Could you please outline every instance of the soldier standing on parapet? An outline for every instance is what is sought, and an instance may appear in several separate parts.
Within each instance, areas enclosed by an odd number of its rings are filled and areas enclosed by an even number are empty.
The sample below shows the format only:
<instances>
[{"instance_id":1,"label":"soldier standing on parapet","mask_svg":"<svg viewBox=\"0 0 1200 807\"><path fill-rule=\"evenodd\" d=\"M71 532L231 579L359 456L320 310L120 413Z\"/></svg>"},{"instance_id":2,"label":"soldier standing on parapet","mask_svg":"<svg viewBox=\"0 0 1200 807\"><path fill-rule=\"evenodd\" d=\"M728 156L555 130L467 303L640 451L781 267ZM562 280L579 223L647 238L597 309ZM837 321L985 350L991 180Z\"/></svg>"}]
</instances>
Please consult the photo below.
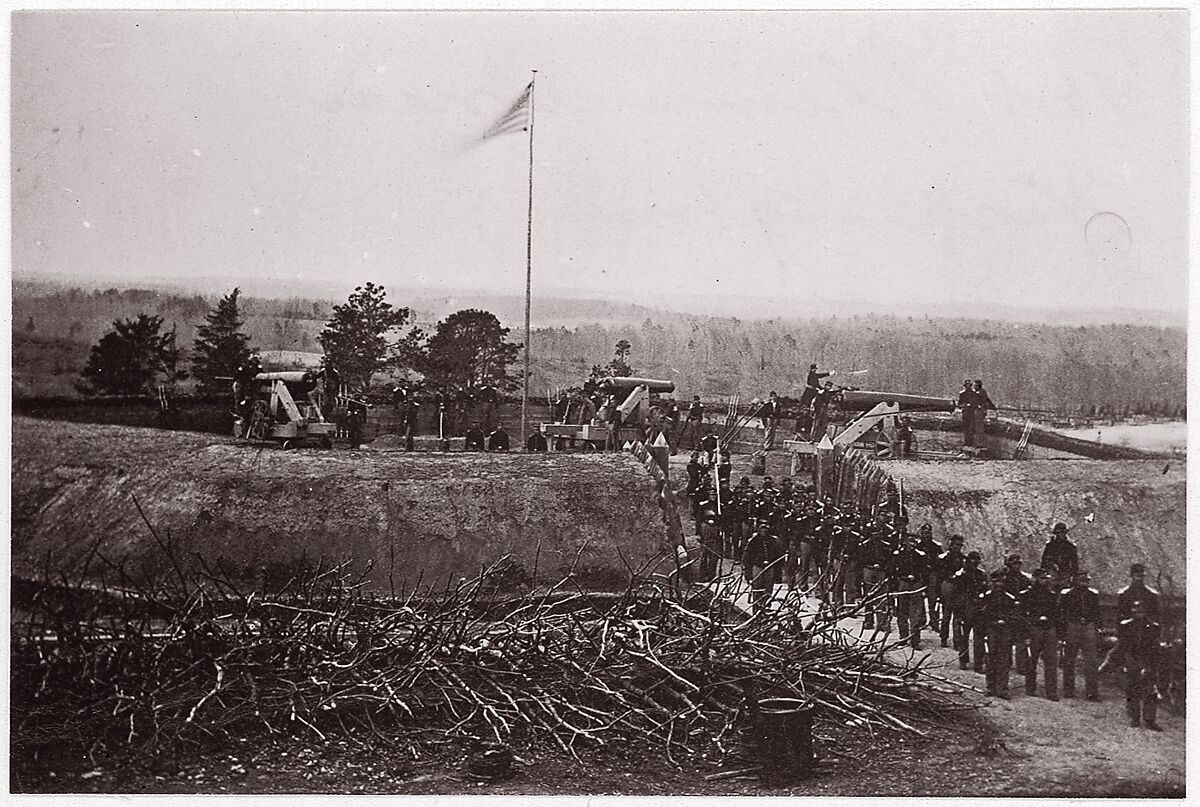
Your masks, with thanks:
<instances>
[{"instance_id":1,"label":"soldier standing on parapet","mask_svg":"<svg viewBox=\"0 0 1200 807\"><path fill-rule=\"evenodd\" d=\"M1058 648L1061 624L1060 594L1052 586L1053 574L1048 570L1040 568L1034 572L1035 583L1020 599L1028 628L1029 658L1025 672L1025 691L1028 696L1036 696L1037 668L1040 660L1044 669L1044 694L1050 701L1058 701Z\"/></svg>"},{"instance_id":2,"label":"soldier standing on parapet","mask_svg":"<svg viewBox=\"0 0 1200 807\"><path fill-rule=\"evenodd\" d=\"M782 415L782 406L776 391L771 391L768 399L761 407L759 416L765 431L764 449L773 449L779 421Z\"/></svg>"},{"instance_id":3,"label":"soldier standing on parapet","mask_svg":"<svg viewBox=\"0 0 1200 807\"><path fill-rule=\"evenodd\" d=\"M809 368L806 380L806 384L799 403L799 406L802 410L808 408L812 404L815 397L822 385L822 379L830 375L832 372L817 372L817 363L812 363Z\"/></svg>"},{"instance_id":4,"label":"soldier standing on parapet","mask_svg":"<svg viewBox=\"0 0 1200 807\"><path fill-rule=\"evenodd\" d=\"M1060 586L1067 586L1079 569L1079 559L1077 545L1068 538L1066 524L1059 522L1053 526L1052 536L1045 545L1041 559L1041 568L1055 571Z\"/></svg>"},{"instance_id":5,"label":"soldier standing on parapet","mask_svg":"<svg viewBox=\"0 0 1200 807\"><path fill-rule=\"evenodd\" d=\"M1060 605L1065 631L1063 674L1063 697L1075 698L1075 658L1082 651L1083 672L1085 683L1085 696L1087 700L1099 701L1098 668L1098 634L1102 623L1098 590L1089 587L1090 577L1087 571L1079 570L1069 586L1060 592Z\"/></svg>"},{"instance_id":6,"label":"soldier standing on parapet","mask_svg":"<svg viewBox=\"0 0 1200 807\"><path fill-rule=\"evenodd\" d=\"M510 439L509 435L502 424L497 424L496 428L488 435L487 448L488 452L506 452L510 450Z\"/></svg>"},{"instance_id":7,"label":"soldier standing on parapet","mask_svg":"<svg viewBox=\"0 0 1200 807\"><path fill-rule=\"evenodd\" d=\"M973 388L976 404L975 418L976 418L975 432L977 446L985 432L985 426L987 410L991 410L995 411L997 407L991 400L988 394L984 389L982 380L978 379L974 381Z\"/></svg>"},{"instance_id":8,"label":"soldier standing on parapet","mask_svg":"<svg viewBox=\"0 0 1200 807\"><path fill-rule=\"evenodd\" d=\"M684 437L690 436L690 447L694 448L698 445L699 435L704 421L704 408L698 396L693 396L685 417L684 425L679 438L680 445L682 446Z\"/></svg>"},{"instance_id":9,"label":"soldier standing on parapet","mask_svg":"<svg viewBox=\"0 0 1200 807\"><path fill-rule=\"evenodd\" d=\"M829 407L839 390L834 387L832 382L826 382L824 386L815 393L812 406L813 410L813 423L810 441L816 443L827 434L829 419Z\"/></svg>"},{"instance_id":10,"label":"soldier standing on parapet","mask_svg":"<svg viewBox=\"0 0 1200 807\"><path fill-rule=\"evenodd\" d=\"M977 422L975 417L978 401L970 380L963 380L963 389L958 393L957 406L961 411L964 437L964 446L973 446L977 445L976 432L976 426Z\"/></svg>"}]
</instances>

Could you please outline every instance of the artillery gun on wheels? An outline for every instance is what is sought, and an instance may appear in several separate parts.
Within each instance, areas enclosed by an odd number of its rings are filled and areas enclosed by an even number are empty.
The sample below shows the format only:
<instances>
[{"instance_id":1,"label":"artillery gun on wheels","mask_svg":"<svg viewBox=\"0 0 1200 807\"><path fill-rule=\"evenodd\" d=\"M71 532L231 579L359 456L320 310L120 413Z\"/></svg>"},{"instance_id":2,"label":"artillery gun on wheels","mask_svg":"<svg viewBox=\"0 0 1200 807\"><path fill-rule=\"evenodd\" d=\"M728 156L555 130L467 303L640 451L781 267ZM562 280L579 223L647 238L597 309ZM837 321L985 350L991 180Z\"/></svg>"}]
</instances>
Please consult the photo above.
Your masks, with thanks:
<instances>
[{"instance_id":1,"label":"artillery gun on wheels","mask_svg":"<svg viewBox=\"0 0 1200 807\"><path fill-rule=\"evenodd\" d=\"M234 436L256 442L276 442L286 449L294 447L307 440L316 442L323 448L331 448L337 425L326 420L322 411L322 393L317 392L318 383L323 380L323 374L308 371L260 372L247 381L234 383L235 409Z\"/></svg>"},{"instance_id":2,"label":"artillery gun on wheels","mask_svg":"<svg viewBox=\"0 0 1200 807\"><path fill-rule=\"evenodd\" d=\"M953 412L957 404L953 399L900 393L850 389L840 390L833 404L842 416L841 422L833 425L834 435L813 435L812 441L794 440L785 441L785 447L797 457L815 455L818 449L855 446L864 448L881 460L907 455L905 428L902 415L906 413Z\"/></svg>"},{"instance_id":3,"label":"artillery gun on wheels","mask_svg":"<svg viewBox=\"0 0 1200 807\"><path fill-rule=\"evenodd\" d=\"M607 396L608 402L598 410L594 417L578 417L586 422L571 422L571 406L564 412L562 423L541 423L540 429L552 451L578 449L589 451L601 450L610 445L622 446L627 442L643 439L647 423L653 423L662 416L662 411L655 405L659 394L675 392L674 381L631 377L607 377L598 382L599 391ZM616 433L611 432L615 408ZM589 407L580 407L585 411L590 411Z\"/></svg>"}]
</instances>

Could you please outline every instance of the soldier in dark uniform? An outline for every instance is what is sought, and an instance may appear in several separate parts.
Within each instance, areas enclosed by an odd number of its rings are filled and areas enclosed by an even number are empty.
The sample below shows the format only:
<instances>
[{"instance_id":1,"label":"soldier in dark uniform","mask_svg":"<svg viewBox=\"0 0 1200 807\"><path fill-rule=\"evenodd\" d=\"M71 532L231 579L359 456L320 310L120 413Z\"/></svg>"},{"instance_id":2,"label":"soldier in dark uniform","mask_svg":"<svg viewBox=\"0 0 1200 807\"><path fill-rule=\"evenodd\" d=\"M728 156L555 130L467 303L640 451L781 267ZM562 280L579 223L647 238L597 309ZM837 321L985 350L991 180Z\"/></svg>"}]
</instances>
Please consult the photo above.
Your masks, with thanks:
<instances>
[{"instance_id":1,"label":"soldier in dark uniform","mask_svg":"<svg viewBox=\"0 0 1200 807\"><path fill-rule=\"evenodd\" d=\"M901 641L908 641L913 649L920 649L920 632L922 621L922 602L924 595L925 577L930 567L928 559L917 547L917 536L903 532L900 537L901 547L893 552L887 564L887 568L891 583L899 637Z\"/></svg>"},{"instance_id":2,"label":"soldier in dark uniform","mask_svg":"<svg viewBox=\"0 0 1200 807\"><path fill-rule=\"evenodd\" d=\"M398 415L403 415L406 407L409 396L409 391L407 387L407 380L401 379L392 391L392 401L394 412Z\"/></svg>"},{"instance_id":3,"label":"soldier in dark uniform","mask_svg":"<svg viewBox=\"0 0 1200 807\"><path fill-rule=\"evenodd\" d=\"M972 390L975 398L975 430L977 445L979 440L985 432L985 426L987 410L997 410L996 406L991 400L988 394L984 388L981 380L978 379L974 381Z\"/></svg>"},{"instance_id":4,"label":"soldier in dark uniform","mask_svg":"<svg viewBox=\"0 0 1200 807\"><path fill-rule=\"evenodd\" d=\"M706 500L703 504L699 534L702 550L699 577L701 581L712 581L717 575L718 566L722 551L722 541L714 502Z\"/></svg>"},{"instance_id":5,"label":"soldier in dark uniform","mask_svg":"<svg viewBox=\"0 0 1200 807\"><path fill-rule=\"evenodd\" d=\"M438 431L438 435L442 450L448 449L448 441L451 433L448 417L448 407L451 402L450 397L444 389L439 389L435 394L433 400L435 407L436 414L435 414Z\"/></svg>"},{"instance_id":6,"label":"soldier in dark uniform","mask_svg":"<svg viewBox=\"0 0 1200 807\"><path fill-rule=\"evenodd\" d=\"M755 531L747 542L742 558L742 569L744 578L751 586L751 597L754 613L764 612L771 599L774 586L778 579L783 551L778 539L770 530L768 519L758 519Z\"/></svg>"},{"instance_id":7,"label":"soldier in dark uniform","mask_svg":"<svg viewBox=\"0 0 1200 807\"><path fill-rule=\"evenodd\" d=\"M765 432L764 449L773 449L779 421L782 416L782 404L779 400L777 391L771 391L768 399L762 406L759 413L760 419Z\"/></svg>"},{"instance_id":8,"label":"soldier in dark uniform","mask_svg":"<svg viewBox=\"0 0 1200 807\"><path fill-rule=\"evenodd\" d=\"M478 422L474 422L464 435L464 451L484 451L486 436Z\"/></svg>"},{"instance_id":9,"label":"soldier in dark uniform","mask_svg":"<svg viewBox=\"0 0 1200 807\"><path fill-rule=\"evenodd\" d=\"M1020 599L1021 605L1028 628L1029 658L1025 672L1025 687L1027 695L1036 695L1037 669L1040 660L1044 669L1044 694L1050 701L1058 701L1058 649L1062 623L1059 592L1053 588L1053 576L1049 570L1039 569L1034 572L1035 583Z\"/></svg>"},{"instance_id":10,"label":"soldier in dark uniform","mask_svg":"<svg viewBox=\"0 0 1200 807\"><path fill-rule=\"evenodd\" d=\"M1090 577L1087 571L1081 570L1076 573L1070 586L1060 591L1060 607L1065 635L1063 673L1063 697L1075 698L1075 658L1081 651L1085 684L1085 696L1087 700L1100 701L1097 670L1098 638L1101 621L1099 594L1097 590L1089 587Z\"/></svg>"},{"instance_id":11,"label":"soldier in dark uniform","mask_svg":"<svg viewBox=\"0 0 1200 807\"><path fill-rule=\"evenodd\" d=\"M893 550L884 539L881 529L872 529L864 536L864 540L858 548L858 559L861 565L863 588L863 599L867 604L863 620L863 628L888 631L889 623L886 600L888 564Z\"/></svg>"},{"instance_id":12,"label":"soldier in dark uniform","mask_svg":"<svg viewBox=\"0 0 1200 807\"><path fill-rule=\"evenodd\" d=\"M502 424L497 424L496 428L488 435L487 448L488 452L506 452L510 450L510 438Z\"/></svg>"},{"instance_id":13,"label":"soldier in dark uniform","mask_svg":"<svg viewBox=\"0 0 1200 807\"><path fill-rule=\"evenodd\" d=\"M690 436L691 440L691 446L694 448L698 443L698 436L702 428L704 417L704 408L698 396L694 396L687 411L683 428L680 434L680 444L682 445L685 436Z\"/></svg>"},{"instance_id":14,"label":"soldier in dark uniform","mask_svg":"<svg viewBox=\"0 0 1200 807\"><path fill-rule=\"evenodd\" d=\"M1006 556L1004 568L1000 570L1004 577L1005 589L1016 598L1021 598L1034 584L1033 576L1021 570L1023 562L1020 555L1014 553ZM1028 637L1023 633L1024 621L1014 630L1012 642L1015 665L1018 674L1025 675L1029 661Z\"/></svg>"},{"instance_id":15,"label":"soldier in dark uniform","mask_svg":"<svg viewBox=\"0 0 1200 807\"><path fill-rule=\"evenodd\" d=\"M979 597L978 613L976 619L979 627L983 630L987 649L986 684L986 694L1004 699L1009 699L1009 675L1011 668L1013 638L1023 621L1019 601L1006 588L1005 571L997 570L989 576L990 589Z\"/></svg>"},{"instance_id":16,"label":"soldier in dark uniform","mask_svg":"<svg viewBox=\"0 0 1200 807\"><path fill-rule=\"evenodd\" d=\"M420 402L415 392L411 392L408 397L403 415L403 430L405 437L405 447L406 451L412 451L414 448L414 437L416 433L420 406Z\"/></svg>"},{"instance_id":17,"label":"soldier in dark uniform","mask_svg":"<svg viewBox=\"0 0 1200 807\"><path fill-rule=\"evenodd\" d=\"M977 421L975 416L978 405L977 399L970 380L964 380L962 390L958 393L957 406L961 411L961 415L964 433L964 446L973 446L977 445L976 430Z\"/></svg>"},{"instance_id":18,"label":"soldier in dark uniform","mask_svg":"<svg viewBox=\"0 0 1200 807\"><path fill-rule=\"evenodd\" d=\"M1054 525L1051 538L1046 542L1041 559L1041 568L1053 570L1057 576L1059 585L1063 587L1069 584L1079 569L1079 559L1077 545L1068 538L1066 525L1060 521Z\"/></svg>"},{"instance_id":19,"label":"soldier in dark uniform","mask_svg":"<svg viewBox=\"0 0 1200 807\"><path fill-rule=\"evenodd\" d=\"M939 577L938 571L940 558L943 553L943 546L933 538L933 526L927 522L921 525L918 532L917 548L926 558L924 605L921 616L921 627L928 625L932 631L938 629Z\"/></svg>"},{"instance_id":20,"label":"soldier in dark uniform","mask_svg":"<svg viewBox=\"0 0 1200 807\"><path fill-rule=\"evenodd\" d=\"M948 549L938 557L936 566L938 583L938 593L941 612L940 617L939 634L942 648L949 646L950 633L955 606L954 587L951 579L965 565L966 557L962 550L964 542L963 536L955 534L950 537Z\"/></svg>"},{"instance_id":21,"label":"soldier in dark uniform","mask_svg":"<svg viewBox=\"0 0 1200 807\"><path fill-rule=\"evenodd\" d=\"M1156 722L1158 693L1156 685L1160 652L1161 626L1158 621L1159 607L1159 594L1144 584L1144 566L1135 563L1131 567L1131 584L1118 593L1118 614L1120 618L1118 638L1126 679L1126 707L1131 727L1143 726L1154 731L1162 731Z\"/></svg>"},{"instance_id":22,"label":"soldier in dark uniform","mask_svg":"<svg viewBox=\"0 0 1200 807\"><path fill-rule=\"evenodd\" d=\"M356 399L350 399L347 410L347 428L349 441L352 448L359 448L363 440L368 408L366 402Z\"/></svg>"},{"instance_id":23,"label":"soldier in dark uniform","mask_svg":"<svg viewBox=\"0 0 1200 807\"><path fill-rule=\"evenodd\" d=\"M548 444L546 438L539 429L531 432L526 442L526 452L548 452Z\"/></svg>"},{"instance_id":24,"label":"soldier in dark uniform","mask_svg":"<svg viewBox=\"0 0 1200 807\"><path fill-rule=\"evenodd\" d=\"M822 379L832 374L829 372L817 372L817 363L812 363L809 368L806 380L806 384L799 403L799 406L802 410L808 408L813 402L815 396L822 385Z\"/></svg>"},{"instance_id":25,"label":"soldier in dark uniform","mask_svg":"<svg viewBox=\"0 0 1200 807\"><path fill-rule=\"evenodd\" d=\"M979 552L973 551L967 554L963 567L950 578L954 599L952 609L954 613L954 646L959 655L960 668L966 670L972 658L975 672L983 672L985 664L985 647L984 634L978 621L979 599L988 588L987 575L978 567L982 557Z\"/></svg>"},{"instance_id":26,"label":"soldier in dark uniform","mask_svg":"<svg viewBox=\"0 0 1200 807\"><path fill-rule=\"evenodd\" d=\"M832 382L826 382L824 386L815 393L812 406L813 412L813 422L810 442L818 442L826 435L829 421L829 407L839 390L835 388Z\"/></svg>"}]
</instances>

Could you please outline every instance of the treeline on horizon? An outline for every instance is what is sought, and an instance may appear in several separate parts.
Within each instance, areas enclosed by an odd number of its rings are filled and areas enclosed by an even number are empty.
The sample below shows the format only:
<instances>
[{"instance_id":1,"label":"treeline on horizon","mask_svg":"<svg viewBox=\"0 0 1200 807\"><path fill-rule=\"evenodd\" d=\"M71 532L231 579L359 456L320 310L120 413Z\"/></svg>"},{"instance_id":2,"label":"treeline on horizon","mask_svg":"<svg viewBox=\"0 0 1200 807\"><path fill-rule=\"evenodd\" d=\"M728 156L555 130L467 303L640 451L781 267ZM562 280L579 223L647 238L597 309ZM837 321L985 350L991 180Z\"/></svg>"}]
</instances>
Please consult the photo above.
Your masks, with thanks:
<instances>
[{"instance_id":1,"label":"treeline on horizon","mask_svg":"<svg viewBox=\"0 0 1200 807\"><path fill-rule=\"evenodd\" d=\"M1049 409L1065 413L1148 414L1179 417L1186 404L1186 329L1117 324L1070 327L962 318L913 317L884 314L753 320L665 312L626 323L619 319L645 313L645 309L599 301L564 300L539 303L542 315L560 321L572 315L579 324L533 330L531 393L538 395L581 384L593 366L607 364L618 340L630 342L629 362L639 375L673 380L679 396L697 395L712 401L740 392L743 401L777 390L781 396L799 397L809 362L817 362L823 370L868 371L834 379L860 388L953 397L964 379L983 379L992 397L1001 406ZM72 376L82 368L89 347L120 318L153 313L177 329L180 344L189 344L217 298L142 290L67 291L13 296L14 371ZM243 297L240 308L251 344L261 351L287 350L320 352L316 337L329 318L331 302L301 298L271 299ZM46 345L54 367L28 367ZM504 323L513 329L512 340L521 341L521 323ZM436 317L417 308L418 325ZM393 306L409 306L411 301L388 295Z\"/></svg>"}]
</instances>

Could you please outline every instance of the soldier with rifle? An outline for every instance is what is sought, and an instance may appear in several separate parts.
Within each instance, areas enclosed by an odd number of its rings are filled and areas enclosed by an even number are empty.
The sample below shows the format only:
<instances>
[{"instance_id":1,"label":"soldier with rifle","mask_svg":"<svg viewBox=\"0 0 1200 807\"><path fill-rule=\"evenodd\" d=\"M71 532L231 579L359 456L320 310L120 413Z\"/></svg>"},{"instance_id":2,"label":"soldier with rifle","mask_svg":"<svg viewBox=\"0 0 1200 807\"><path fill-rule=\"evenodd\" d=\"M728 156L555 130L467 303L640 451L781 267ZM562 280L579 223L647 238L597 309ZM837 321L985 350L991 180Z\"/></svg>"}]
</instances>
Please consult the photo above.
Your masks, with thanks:
<instances>
[{"instance_id":1,"label":"soldier with rifle","mask_svg":"<svg viewBox=\"0 0 1200 807\"><path fill-rule=\"evenodd\" d=\"M1059 592L1053 588L1053 576L1049 570L1039 569L1034 572L1035 584L1019 598L1028 629L1029 657L1025 671L1025 690L1027 695L1034 696L1037 690L1037 668L1040 660L1044 670L1044 694L1050 701L1058 701L1058 649L1062 625L1062 618Z\"/></svg>"},{"instance_id":2,"label":"soldier with rifle","mask_svg":"<svg viewBox=\"0 0 1200 807\"><path fill-rule=\"evenodd\" d=\"M950 537L948 549L938 557L936 566L939 600L941 611L938 630L942 647L948 647L952 622L955 611L955 600L953 577L965 565L966 556L963 552L964 536L955 534Z\"/></svg>"},{"instance_id":3,"label":"soldier with rifle","mask_svg":"<svg viewBox=\"0 0 1200 807\"><path fill-rule=\"evenodd\" d=\"M884 538L882 529L876 528L867 531L857 553L862 572L863 598L867 603L863 621L863 628L885 631L890 627L885 596L887 592L888 566L893 550Z\"/></svg>"},{"instance_id":4,"label":"soldier with rifle","mask_svg":"<svg viewBox=\"0 0 1200 807\"><path fill-rule=\"evenodd\" d=\"M1009 675L1011 668L1014 636L1020 631L1024 622L1018 599L1006 589L1005 571L997 569L989 577L990 590L978 597L977 626L983 630L987 649L986 684L986 694L1009 700Z\"/></svg>"},{"instance_id":5,"label":"soldier with rifle","mask_svg":"<svg viewBox=\"0 0 1200 807\"><path fill-rule=\"evenodd\" d=\"M1143 726L1155 732L1163 729L1156 723L1158 694L1157 686L1161 633L1161 625L1158 620L1159 608L1159 594L1144 584L1145 566L1135 563L1130 567L1131 584L1118 593L1118 642L1126 678L1126 707L1131 727Z\"/></svg>"},{"instance_id":6,"label":"soldier with rifle","mask_svg":"<svg viewBox=\"0 0 1200 807\"><path fill-rule=\"evenodd\" d=\"M908 641L913 649L920 649L921 616L926 574L930 567L927 556L917 548L917 536L905 531L899 534L900 547L892 553L886 568L891 585L900 641Z\"/></svg>"},{"instance_id":7,"label":"soldier with rifle","mask_svg":"<svg viewBox=\"0 0 1200 807\"><path fill-rule=\"evenodd\" d=\"M1016 598L1020 599L1034 584L1033 576L1022 571L1023 560L1019 554L1013 553L1005 558L1004 567L999 570L1003 577L1005 589ZM1013 631L1012 642L1013 652L1017 673L1022 675L1026 674L1029 662L1029 655L1028 638L1024 632L1024 621Z\"/></svg>"},{"instance_id":8,"label":"soldier with rifle","mask_svg":"<svg viewBox=\"0 0 1200 807\"><path fill-rule=\"evenodd\" d=\"M755 614L765 611L772 597L774 585L778 579L783 553L777 536L772 533L769 519L761 518L757 520L755 529L747 543L741 559L744 579L750 584L752 607Z\"/></svg>"},{"instance_id":9,"label":"soldier with rifle","mask_svg":"<svg viewBox=\"0 0 1200 807\"><path fill-rule=\"evenodd\" d=\"M1064 698L1075 698L1076 658L1082 651L1083 674L1085 682L1085 699L1093 701L1100 701L1097 663L1098 657L1098 638L1101 625L1101 614L1098 590L1089 587L1090 577L1088 571L1080 570L1075 575L1069 586L1060 592L1060 607L1065 636L1062 690Z\"/></svg>"},{"instance_id":10,"label":"soldier with rifle","mask_svg":"<svg viewBox=\"0 0 1200 807\"><path fill-rule=\"evenodd\" d=\"M943 553L943 546L933 538L933 529L931 524L927 522L921 525L918 532L917 548L926 558L924 605L921 616L921 626L929 625L930 629L936 631L938 627L939 579L938 571L940 558Z\"/></svg>"},{"instance_id":11,"label":"soldier with rifle","mask_svg":"<svg viewBox=\"0 0 1200 807\"><path fill-rule=\"evenodd\" d=\"M950 578L954 598L952 609L954 613L954 647L958 651L960 668L965 670L972 661L975 672L983 672L985 667L985 643L981 623L977 620L980 598L988 588L987 575L978 567L983 557L978 551L967 553L963 567Z\"/></svg>"}]
</instances>

